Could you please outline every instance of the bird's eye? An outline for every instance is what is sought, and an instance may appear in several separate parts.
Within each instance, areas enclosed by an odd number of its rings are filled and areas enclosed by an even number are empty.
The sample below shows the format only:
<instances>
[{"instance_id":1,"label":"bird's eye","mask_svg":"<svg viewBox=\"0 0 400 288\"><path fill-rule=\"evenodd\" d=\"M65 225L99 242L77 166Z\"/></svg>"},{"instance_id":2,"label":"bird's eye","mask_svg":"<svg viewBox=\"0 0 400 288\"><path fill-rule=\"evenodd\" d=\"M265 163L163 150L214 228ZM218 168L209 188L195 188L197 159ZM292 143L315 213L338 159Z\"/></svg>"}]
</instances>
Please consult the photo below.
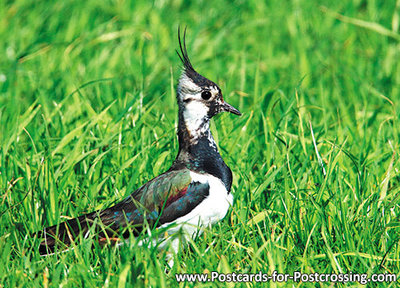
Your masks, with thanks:
<instances>
[{"instance_id":1,"label":"bird's eye","mask_svg":"<svg viewBox=\"0 0 400 288\"><path fill-rule=\"evenodd\" d=\"M201 97L205 100L206 100L210 99L212 95L210 91L204 91L201 93Z\"/></svg>"}]
</instances>

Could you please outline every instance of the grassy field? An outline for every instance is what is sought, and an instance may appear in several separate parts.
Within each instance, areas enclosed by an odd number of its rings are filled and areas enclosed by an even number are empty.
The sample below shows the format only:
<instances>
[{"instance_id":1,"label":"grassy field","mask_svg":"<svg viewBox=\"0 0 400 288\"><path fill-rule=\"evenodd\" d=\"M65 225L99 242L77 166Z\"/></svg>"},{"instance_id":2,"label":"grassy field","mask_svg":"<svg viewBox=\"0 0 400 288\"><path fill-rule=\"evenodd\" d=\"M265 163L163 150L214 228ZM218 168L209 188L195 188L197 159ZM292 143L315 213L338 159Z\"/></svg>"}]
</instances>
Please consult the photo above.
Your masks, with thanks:
<instances>
[{"instance_id":1,"label":"grassy field","mask_svg":"<svg viewBox=\"0 0 400 288\"><path fill-rule=\"evenodd\" d=\"M133 287L233 287L236 283L176 283L174 273L205 273L209 271L244 273L271 272L290 273L395 273L400 278L400 122L400 1L279 1L153 1L10 1L0 1L0 287ZM188 27L187 45L192 61L198 72L219 84L227 101L241 110L243 117L224 114L213 121L212 129L223 157L234 173L233 191L236 201L222 222L206 232L177 254L174 268L165 274L165 251L137 246L138 239L132 238L120 248L109 246L101 248L90 239L78 241L74 251L41 258L36 250L40 239L31 238L32 233L42 228L96 209L108 207L169 167L177 153L175 86L181 70L181 64L175 52L179 25ZM269 287L332 287L334 283L289 283L265 283ZM368 284L368 287L395 287L398 283ZM359 283L342 283L334 287L360 287ZM236 284L241 287L255 287L261 284L253 282Z\"/></svg>"}]
</instances>

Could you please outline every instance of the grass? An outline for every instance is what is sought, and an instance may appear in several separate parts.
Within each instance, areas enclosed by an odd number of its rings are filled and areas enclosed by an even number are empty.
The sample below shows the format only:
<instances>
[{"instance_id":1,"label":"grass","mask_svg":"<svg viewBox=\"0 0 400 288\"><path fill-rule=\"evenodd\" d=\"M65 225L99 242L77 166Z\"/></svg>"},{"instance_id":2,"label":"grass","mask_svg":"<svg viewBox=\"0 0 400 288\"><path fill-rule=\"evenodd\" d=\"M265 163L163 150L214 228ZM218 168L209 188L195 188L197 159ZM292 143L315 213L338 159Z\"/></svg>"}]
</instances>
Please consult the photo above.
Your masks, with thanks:
<instances>
[{"instance_id":1,"label":"grass","mask_svg":"<svg viewBox=\"0 0 400 288\"><path fill-rule=\"evenodd\" d=\"M0 172L0 287L151 287L233 287L235 283L177 283L173 275L177 273L201 273L209 271L249 273L278 271L282 273L395 273L400 278L400 201L399 146L400 84L399 1L292 1L224 1L214 2L154 1L62 1L52 2L23 0L12 2L2 0L0 6ZM165 274L165 251L137 246L137 239L132 238L121 248L92 246L92 239L81 240L73 251L43 258L37 252L38 239L32 239L31 234L45 226L101 208L108 207L169 167L177 153L175 86L180 73L180 64L176 54L178 25L188 25L188 48L194 65L199 72L219 84L227 101L240 109L244 116L222 115L213 121L212 129L225 162L233 169L235 203L224 220L204 233L176 255L176 266ZM332 283L291 283L295 287L331 287ZM314 147L311 130L322 159L325 175ZM288 283L268 283L272 287L287 287ZM358 287L359 283L346 283L337 287ZM258 283L241 283L242 287L254 287ZM390 288L398 284L394 283L383 283Z\"/></svg>"}]
</instances>

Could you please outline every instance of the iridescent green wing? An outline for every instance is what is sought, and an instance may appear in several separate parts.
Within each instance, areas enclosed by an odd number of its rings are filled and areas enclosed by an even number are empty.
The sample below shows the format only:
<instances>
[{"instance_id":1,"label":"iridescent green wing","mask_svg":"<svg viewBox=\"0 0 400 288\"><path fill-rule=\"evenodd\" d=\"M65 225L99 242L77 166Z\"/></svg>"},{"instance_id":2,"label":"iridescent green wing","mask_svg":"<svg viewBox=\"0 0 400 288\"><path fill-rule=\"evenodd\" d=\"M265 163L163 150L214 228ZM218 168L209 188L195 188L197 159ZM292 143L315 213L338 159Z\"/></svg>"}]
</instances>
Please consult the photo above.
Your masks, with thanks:
<instances>
[{"instance_id":1,"label":"iridescent green wing","mask_svg":"<svg viewBox=\"0 0 400 288\"><path fill-rule=\"evenodd\" d=\"M193 182L190 175L190 171L186 169L184 170L175 170L164 173L145 184L122 202L101 212L100 215L101 221L112 229L117 230L122 226L130 225L134 227L136 232L141 232L144 221L153 226L159 226L165 223L173 222L176 219L185 215L191 211L209 195L209 183Z\"/></svg>"}]
</instances>

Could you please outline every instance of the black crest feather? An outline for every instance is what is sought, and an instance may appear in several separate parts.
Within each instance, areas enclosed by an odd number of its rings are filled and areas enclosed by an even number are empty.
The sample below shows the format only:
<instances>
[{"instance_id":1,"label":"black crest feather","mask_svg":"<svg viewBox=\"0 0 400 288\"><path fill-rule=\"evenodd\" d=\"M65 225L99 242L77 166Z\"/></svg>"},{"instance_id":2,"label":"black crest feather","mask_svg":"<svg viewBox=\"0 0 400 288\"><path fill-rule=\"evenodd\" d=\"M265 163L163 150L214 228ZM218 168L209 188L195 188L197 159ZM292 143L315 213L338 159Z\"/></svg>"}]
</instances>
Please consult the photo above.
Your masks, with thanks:
<instances>
[{"instance_id":1,"label":"black crest feather","mask_svg":"<svg viewBox=\"0 0 400 288\"><path fill-rule=\"evenodd\" d=\"M191 63L187 52L186 43L186 26L183 33L183 38L181 37L180 28L179 26L178 28L178 38L180 49L180 54L178 50L176 50L177 53L184 66L184 68L186 71L187 72L196 72L193 67Z\"/></svg>"},{"instance_id":2,"label":"black crest feather","mask_svg":"<svg viewBox=\"0 0 400 288\"><path fill-rule=\"evenodd\" d=\"M186 26L183 33L183 37L181 37L181 31L179 26L178 28L178 39L179 43L180 51L176 50L177 53L184 66L184 71L187 76L195 83L201 87L212 86L217 86L215 83L209 80L196 72L192 65L187 52L186 43L185 38L186 40Z\"/></svg>"}]
</instances>

